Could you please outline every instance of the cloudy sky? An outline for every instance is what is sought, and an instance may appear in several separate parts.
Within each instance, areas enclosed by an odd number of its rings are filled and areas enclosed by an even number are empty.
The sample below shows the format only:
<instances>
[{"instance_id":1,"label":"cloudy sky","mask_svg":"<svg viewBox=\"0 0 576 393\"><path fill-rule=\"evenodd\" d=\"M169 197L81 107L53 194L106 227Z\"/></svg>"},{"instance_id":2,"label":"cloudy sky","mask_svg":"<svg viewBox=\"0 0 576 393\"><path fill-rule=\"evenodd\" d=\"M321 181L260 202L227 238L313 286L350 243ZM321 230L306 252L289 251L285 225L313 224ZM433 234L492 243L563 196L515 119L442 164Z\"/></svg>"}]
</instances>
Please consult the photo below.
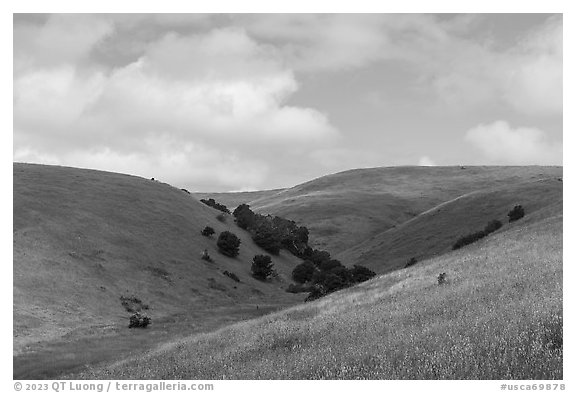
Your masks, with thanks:
<instances>
[{"instance_id":1,"label":"cloudy sky","mask_svg":"<svg viewBox=\"0 0 576 393\"><path fill-rule=\"evenodd\" d=\"M291 186L322 175L359 167L406 165L491 165L562 164L562 16L546 14L476 14L470 15L378 14L270 14L52 15L14 15L14 100L13 161L54 164L107 170L155 178L189 190L206 191L251 190Z\"/></svg>"}]
</instances>

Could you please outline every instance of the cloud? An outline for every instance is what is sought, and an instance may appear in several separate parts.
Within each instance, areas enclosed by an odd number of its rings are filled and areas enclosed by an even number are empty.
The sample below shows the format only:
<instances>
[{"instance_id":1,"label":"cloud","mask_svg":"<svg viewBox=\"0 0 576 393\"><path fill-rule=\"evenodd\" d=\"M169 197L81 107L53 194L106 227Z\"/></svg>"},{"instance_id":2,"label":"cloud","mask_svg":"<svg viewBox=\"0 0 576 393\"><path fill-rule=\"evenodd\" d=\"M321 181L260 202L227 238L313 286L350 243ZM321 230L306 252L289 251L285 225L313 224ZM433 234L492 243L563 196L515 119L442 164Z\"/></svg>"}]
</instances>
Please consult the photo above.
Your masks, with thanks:
<instances>
[{"instance_id":1,"label":"cloud","mask_svg":"<svg viewBox=\"0 0 576 393\"><path fill-rule=\"evenodd\" d=\"M422 156L419 160L418 166L436 166L436 164L432 159L427 156Z\"/></svg>"},{"instance_id":2,"label":"cloud","mask_svg":"<svg viewBox=\"0 0 576 393\"><path fill-rule=\"evenodd\" d=\"M40 151L25 147L14 149L14 161L71 166L131 174L148 178L153 177L172 184L184 186L191 190L204 191L203 187L208 187L212 189L228 189L232 187L254 189L261 185L269 174L270 169L267 163L259 159L242 157L232 152L219 150L204 145L189 143L182 145L179 141L166 138L155 139L151 138L143 141L144 148L137 151L118 151L107 147L92 149L82 149L70 150L57 156L46 154Z\"/></svg>"},{"instance_id":3,"label":"cloud","mask_svg":"<svg viewBox=\"0 0 576 393\"><path fill-rule=\"evenodd\" d=\"M562 98L563 84L563 57L562 20L561 16L554 16L522 41L512 53L509 68L505 74L506 79L502 82L505 87L504 96L507 102L519 111L530 114L535 114L549 115L562 114L563 106Z\"/></svg>"},{"instance_id":4,"label":"cloud","mask_svg":"<svg viewBox=\"0 0 576 393\"><path fill-rule=\"evenodd\" d=\"M382 15L358 14L267 14L265 15L234 15L233 21L238 24L244 26L250 34L257 38L274 44L279 50L286 62L295 70L308 72L329 71L358 68L366 65L382 57L387 37L381 30L386 18Z\"/></svg>"},{"instance_id":5,"label":"cloud","mask_svg":"<svg viewBox=\"0 0 576 393\"><path fill-rule=\"evenodd\" d=\"M44 24L24 23L15 23L14 28L14 55L14 69L16 74L33 67L52 67L80 61L86 58L98 43L113 32L114 28L112 22L102 17L84 14L55 14L48 17Z\"/></svg>"},{"instance_id":6,"label":"cloud","mask_svg":"<svg viewBox=\"0 0 576 393\"><path fill-rule=\"evenodd\" d=\"M535 128L522 127L514 128L504 121L497 121L491 124L480 125L467 131L465 139L479 149L492 164L507 165L528 165L532 164L545 165L562 165L562 144L548 140L547 136L542 130Z\"/></svg>"},{"instance_id":7,"label":"cloud","mask_svg":"<svg viewBox=\"0 0 576 393\"><path fill-rule=\"evenodd\" d=\"M284 66L272 48L257 43L241 29L215 29L205 34L182 35L170 33L147 45L146 50L139 58L125 66L116 68L84 67L73 61L68 64L35 65L18 74L14 82L14 126L18 134L14 143L15 159L55 156L64 164L110 169L111 163L125 172L143 174L155 169L173 180L179 178L175 173L188 173L190 178L203 179L192 169L201 166L216 174L215 183L225 179L235 188L253 188L262 183L268 171L263 163L254 164L253 154L282 156L287 145L305 152L315 143L328 143L339 134L324 114L312 108L284 104L298 89L298 84L291 70ZM168 159L167 145L150 146L166 138L170 139L170 155L181 159ZM168 171L168 163L182 170Z\"/></svg>"}]
</instances>

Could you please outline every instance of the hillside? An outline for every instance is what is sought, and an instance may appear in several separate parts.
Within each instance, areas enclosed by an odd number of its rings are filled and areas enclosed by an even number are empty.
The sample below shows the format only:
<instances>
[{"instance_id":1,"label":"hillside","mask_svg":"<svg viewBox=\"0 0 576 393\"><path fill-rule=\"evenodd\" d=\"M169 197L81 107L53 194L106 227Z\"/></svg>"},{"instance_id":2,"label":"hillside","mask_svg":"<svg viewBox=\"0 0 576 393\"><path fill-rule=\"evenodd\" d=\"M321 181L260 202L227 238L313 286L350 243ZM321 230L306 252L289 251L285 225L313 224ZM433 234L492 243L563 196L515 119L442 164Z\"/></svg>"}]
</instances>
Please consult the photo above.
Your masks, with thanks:
<instances>
[{"instance_id":1,"label":"hillside","mask_svg":"<svg viewBox=\"0 0 576 393\"><path fill-rule=\"evenodd\" d=\"M232 194L227 197L222 194L213 197L228 201L231 205L240 202L249 203L254 211L264 214L272 214L294 220L310 229L310 242L313 247L327 250L335 255L380 233L395 227L442 203L453 200L468 193L542 179L556 179L562 176L562 167L388 167L351 170L319 178L282 191L255 194L250 202L250 194L244 193L240 196Z\"/></svg>"},{"instance_id":2,"label":"hillside","mask_svg":"<svg viewBox=\"0 0 576 393\"><path fill-rule=\"evenodd\" d=\"M291 270L301 261L284 252L272 259L280 276L272 282L260 282L250 276L252 256L265 253L253 243L249 235L237 227L229 215L225 224L217 219L219 212L199 202L186 193L170 185L133 176L83 169L14 163L13 286L14 357L15 375L37 377L41 368L62 362L61 368L66 368L66 358L75 363L115 358L132 350L152 347L166 339L196 331L207 331L231 322L263 313L281 306L302 301L302 296L285 293ZM138 299L149 306L147 312L152 318L152 326L143 333L127 329L129 314L121 303L121 296ZM217 252L216 236L224 230L233 231L241 240L240 255L234 259ZM200 232L207 224L217 231L212 238L203 237ZM95 354L94 360L86 347L100 352L107 347L112 352ZM226 270L237 275L241 282L236 282L222 273ZM205 248L214 262L202 261L201 254ZM99 345L90 345L96 339Z\"/></svg>"},{"instance_id":3,"label":"hillside","mask_svg":"<svg viewBox=\"0 0 576 393\"><path fill-rule=\"evenodd\" d=\"M228 207L231 212L239 205L244 203L247 204L252 204L259 200L259 199L271 197L285 190L283 189L274 189L272 190L253 191L237 192L220 192L216 193L202 192L193 192L192 195L198 199L205 199L212 198Z\"/></svg>"},{"instance_id":4,"label":"hillside","mask_svg":"<svg viewBox=\"0 0 576 393\"><path fill-rule=\"evenodd\" d=\"M517 204L522 205L527 213L526 220L530 220L542 210L555 209L562 213L562 197L563 183L555 178L546 178L541 180L533 180L474 191L443 203L407 221L354 246L337 255L338 258L350 264L361 264L379 273L383 273L403 267L411 256L421 260L449 252L457 239L464 235L481 230L491 220L500 220L504 225L498 232L502 232L515 227L518 223L508 224L507 213Z\"/></svg>"},{"instance_id":5,"label":"hillside","mask_svg":"<svg viewBox=\"0 0 576 393\"><path fill-rule=\"evenodd\" d=\"M212 333L196 335L176 341L148 354L93 369L70 378L103 379L360 379L514 379L528 380L562 379L563 345L562 318L562 208L557 206L521 220L512 227L464 248L376 278L352 288L338 292L314 302L297 306L263 317L224 328ZM437 276L443 272L447 274L447 284L438 285Z\"/></svg>"}]
</instances>

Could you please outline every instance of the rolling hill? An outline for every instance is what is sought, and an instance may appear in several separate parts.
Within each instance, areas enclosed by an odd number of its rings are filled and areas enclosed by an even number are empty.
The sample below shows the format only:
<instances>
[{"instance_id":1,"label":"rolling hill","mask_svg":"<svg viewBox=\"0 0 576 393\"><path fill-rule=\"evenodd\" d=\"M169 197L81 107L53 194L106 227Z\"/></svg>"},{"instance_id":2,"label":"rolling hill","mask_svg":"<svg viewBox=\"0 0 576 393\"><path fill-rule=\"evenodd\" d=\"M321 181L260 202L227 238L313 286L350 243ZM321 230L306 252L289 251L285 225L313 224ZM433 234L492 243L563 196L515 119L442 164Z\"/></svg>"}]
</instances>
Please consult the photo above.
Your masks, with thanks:
<instances>
[{"instance_id":1,"label":"rolling hill","mask_svg":"<svg viewBox=\"0 0 576 393\"><path fill-rule=\"evenodd\" d=\"M562 253L562 208L557 204L546 209L531 213L505 231L497 232L478 242L463 248L378 277L354 287L337 292L316 301L297 306L256 319L235 324L211 333L195 335L176 341L151 352L119 362L93 368L81 374L72 374L69 378L104 379L326 379L436 379L543 380L563 378ZM436 279L440 273L446 273L447 283L439 285Z\"/></svg>"},{"instance_id":2,"label":"rolling hill","mask_svg":"<svg viewBox=\"0 0 576 393\"><path fill-rule=\"evenodd\" d=\"M490 220L498 220L504 224L499 233L515 227L517 223L508 224L507 214L515 205L520 204L530 213L526 219L530 220L541 212L545 212L551 209L562 209L562 197L563 183L556 178L543 178L543 179L518 182L507 185L473 191L441 204L413 218L352 247L337 255L338 258L350 264L361 264L379 273L383 273L404 267L409 258L414 257L418 260L424 260L450 251L456 240L463 236L483 229Z\"/></svg>"},{"instance_id":3,"label":"rolling hill","mask_svg":"<svg viewBox=\"0 0 576 393\"><path fill-rule=\"evenodd\" d=\"M14 163L14 307L14 379L54 378L67 374L75 378L193 379L248 378L391 378L395 379L454 378L502 379L561 378L562 280L562 167L406 167L351 170L317 179L289 189L220 195L190 194L170 185L133 176L83 169ZM226 215L195 200L211 196L230 207L247 202L257 211L292 219L309 227L313 246L327 250L347 265L359 263L386 275L307 304L286 308L302 301L306 294L287 294L291 270L302 261L284 251L272 260L279 274L276 279L262 283L249 275L252 256L265 253ZM485 239L459 250L450 249L459 236L481 229L492 219L500 219L505 225ZM223 230L233 231L241 239L240 256L232 259L218 253L215 238ZM144 303L153 324L145 330L128 329L129 307L138 308ZM526 217L508 224L506 214L516 203L525 206ZM217 234L210 238L199 235L204 226L212 226ZM440 272L448 273L448 285L439 286L435 280ZM400 269L412 255L420 261L410 268ZM205 248L215 261L207 263L199 257ZM240 283L223 274L225 270L238 276Z\"/></svg>"},{"instance_id":4,"label":"rolling hill","mask_svg":"<svg viewBox=\"0 0 576 393\"><path fill-rule=\"evenodd\" d=\"M313 247L326 250L336 255L374 236L408 221L419 215L443 203L473 192L543 179L556 179L562 177L562 167L388 167L351 170L319 178L288 189L253 194L253 198L247 193L211 196L215 198L225 200L232 206L246 202L258 213L275 215L294 220L310 229L310 242ZM214 194L201 194L206 197Z\"/></svg>"},{"instance_id":5,"label":"rolling hill","mask_svg":"<svg viewBox=\"0 0 576 393\"><path fill-rule=\"evenodd\" d=\"M302 296L284 292L292 269L300 260L285 252L272 259L279 276L273 282L260 282L250 276L252 256L266 253L253 243L249 235L237 227L229 215L224 223L216 219L220 212L199 202L188 194L170 185L133 176L83 169L27 164L13 164L13 290L14 354L15 376L26 377L51 376L57 369L41 371L41 367L67 367L67 363L91 362L125 354L129 350L152 347L162 340L195 331L209 330L232 321L260 314L284 305L302 301ZM139 308L139 301L147 305L152 324L146 334L127 332L129 313L124 306ZM216 236L224 230L230 230L241 238L240 255L234 259L217 252ZM202 236L200 232L207 224L217 231L212 238ZM93 360L85 347L92 347L97 351L106 347L112 352L96 354ZM201 251L208 250L214 262L201 260ZM239 283L224 274L225 270L238 276ZM89 345L97 340L99 345Z\"/></svg>"}]
</instances>

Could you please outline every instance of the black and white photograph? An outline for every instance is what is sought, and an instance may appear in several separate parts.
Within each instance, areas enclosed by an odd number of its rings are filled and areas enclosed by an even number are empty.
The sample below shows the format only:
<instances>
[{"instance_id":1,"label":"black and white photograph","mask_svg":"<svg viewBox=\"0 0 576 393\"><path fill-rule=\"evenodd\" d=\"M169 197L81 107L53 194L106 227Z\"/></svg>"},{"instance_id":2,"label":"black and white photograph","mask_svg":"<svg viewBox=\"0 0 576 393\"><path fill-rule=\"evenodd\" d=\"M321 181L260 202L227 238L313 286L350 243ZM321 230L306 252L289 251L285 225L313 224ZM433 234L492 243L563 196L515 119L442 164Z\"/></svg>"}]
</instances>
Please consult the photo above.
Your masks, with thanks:
<instances>
[{"instance_id":1,"label":"black and white photograph","mask_svg":"<svg viewBox=\"0 0 576 393\"><path fill-rule=\"evenodd\" d=\"M460 393L473 381L491 381L483 391L534 390L571 391L564 370L563 237L563 13L352 13L192 13L46 13L14 12L12 78L12 377L15 390L101 391L99 381L112 381L110 391L124 391L126 380L155 381L153 391L232 390L221 381L379 380L373 391L385 391L385 381L461 381ZM322 386L305 385L303 391L323 391Z\"/></svg>"}]
</instances>

